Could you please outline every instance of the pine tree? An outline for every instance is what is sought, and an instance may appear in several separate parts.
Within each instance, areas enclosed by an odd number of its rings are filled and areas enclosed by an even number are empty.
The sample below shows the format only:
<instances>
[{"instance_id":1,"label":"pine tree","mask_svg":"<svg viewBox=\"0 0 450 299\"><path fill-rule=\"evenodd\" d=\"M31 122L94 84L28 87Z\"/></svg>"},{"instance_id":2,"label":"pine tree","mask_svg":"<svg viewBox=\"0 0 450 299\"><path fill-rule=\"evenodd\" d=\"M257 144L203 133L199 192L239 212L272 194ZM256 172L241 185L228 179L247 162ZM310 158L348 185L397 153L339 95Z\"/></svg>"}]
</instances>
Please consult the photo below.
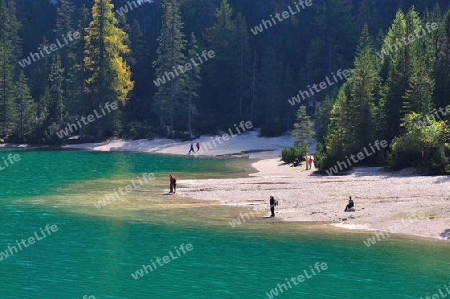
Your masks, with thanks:
<instances>
[{"instance_id":1,"label":"pine tree","mask_svg":"<svg viewBox=\"0 0 450 299\"><path fill-rule=\"evenodd\" d=\"M378 104L377 100L379 96L380 86L380 79L375 64L374 50L372 46L372 41L369 34L367 24L363 29L357 51L357 55L354 64L355 66L351 73L351 77L348 79L351 96L349 99L349 106L352 107L351 114L352 121L350 131L352 136L349 139L351 148L356 151L367 145L372 139L376 137L376 133L373 129L374 125L378 120L374 118L374 107Z\"/></svg>"},{"instance_id":2,"label":"pine tree","mask_svg":"<svg viewBox=\"0 0 450 299\"><path fill-rule=\"evenodd\" d=\"M413 7L408 13L406 17L401 10L399 10L385 39L383 48L391 50L388 56L383 59L383 68L386 73L386 78L384 86L384 98L386 113L387 128L386 133L386 137L389 141L400 132L400 121L403 116L403 97L409 86L410 78L414 72L414 62L418 59L420 44L416 42L405 44L404 40L411 34L420 29L420 20Z\"/></svg>"},{"instance_id":3,"label":"pine tree","mask_svg":"<svg viewBox=\"0 0 450 299\"><path fill-rule=\"evenodd\" d=\"M333 164L351 151L351 146L355 145L351 143L352 137L352 108L350 105L350 85L348 81L340 87L337 97L330 114L330 120L327 131L327 134L325 138L325 143L327 160ZM323 167L327 168L331 166L325 163Z\"/></svg>"},{"instance_id":4,"label":"pine tree","mask_svg":"<svg viewBox=\"0 0 450 299\"><path fill-rule=\"evenodd\" d=\"M433 93L435 85L434 80L430 78L425 70L425 67L423 67L418 71L410 78L409 83L409 87L406 92L403 98L405 99L403 108L405 114L409 113L414 112L424 115L431 113L433 109Z\"/></svg>"},{"instance_id":5,"label":"pine tree","mask_svg":"<svg viewBox=\"0 0 450 299\"><path fill-rule=\"evenodd\" d=\"M64 95L63 84L65 80L64 75L64 70L61 65L61 60L59 53L55 53L52 58L52 63L50 69L50 71L44 91L40 99L39 104L40 119L36 122L40 123L37 131L36 129L36 135L42 144L43 143L52 145L57 144L61 144L64 142L56 134L61 128L65 119L64 115Z\"/></svg>"},{"instance_id":6,"label":"pine tree","mask_svg":"<svg viewBox=\"0 0 450 299\"><path fill-rule=\"evenodd\" d=\"M314 132L312 128L312 124L310 120L310 116L306 114L306 106L301 105L298 110L296 114L296 123L294 123L294 129L292 132L293 137L295 142L295 146L297 146L304 151L305 157L309 153L310 149L310 144L314 138Z\"/></svg>"},{"instance_id":7,"label":"pine tree","mask_svg":"<svg viewBox=\"0 0 450 299\"><path fill-rule=\"evenodd\" d=\"M324 100L317 105L315 111L315 129L317 142L323 143L326 135L328 126L330 121L331 111L333 107L334 103L333 97L327 95Z\"/></svg>"},{"instance_id":8,"label":"pine tree","mask_svg":"<svg viewBox=\"0 0 450 299\"><path fill-rule=\"evenodd\" d=\"M440 36L437 47L436 52L437 59L436 77L436 93L435 97L436 99L436 105L439 107L445 107L450 104L450 38L450 9L445 14L442 22L440 22L439 30Z\"/></svg>"},{"instance_id":9,"label":"pine tree","mask_svg":"<svg viewBox=\"0 0 450 299\"><path fill-rule=\"evenodd\" d=\"M247 25L245 18L239 13L236 18L236 31L237 47L238 53L237 57L236 78L236 91L238 107L237 111L239 116L242 116L245 103L245 99L248 99L249 89L248 91L249 84L248 80L250 71L250 61L251 57Z\"/></svg>"},{"instance_id":10,"label":"pine tree","mask_svg":"<svg viewBox=\"0 0 450 299\"><path fill-rule=\"evenodd\" d=\"M192 139L193 136L192 131L192 117L196 110L192 100L199 97L197 91L201 84L200 67L191 68L191 69L187 71L186 82L188 104L187 112L188 110L188 131ZM188 53L190 57L194 57L197 53L198 49L197 40L193 32L191 34L188 46Z\"/></svg>"},{"instance_id":11,"label":"pine tree","mask_svg":"<svg viewBox=\"0 0 450 299\"><path fill-rule=\"evenodd\" d=\"M181 18L179 4L177 0L163 0L162 5L163 10L162 29L158 41L159 45L157 51L158 57L153 63L155 70L156 80L166 77L163 84L159 86L158 91L155 97L158 107L160 120L159 122L160 128L163 128L168 118L170 128L169 135L173 133L175 107L180 104L185 84L185 73L178 73L177 66L184 66L186 62L185 60L184 51L186 47L186 43L185 36L182 31L183 25ZM166 78L169 82L165 82Z\"/></svg>"},{"instance_id":12,"label":"pine tree","mask_svg":"<svg viewBox=\"0 0 450 299\"><path fill-rule=\"evenodd\" d=\"M15 121L15 84L14 76L17 62L17 58L20 54L20 40L18 33L20 26L16 19L15 12L15 5L14 1L0 0L0 115L1 135L4 137L13 133L16 126Z\"/></svg>"},{"instance_id":13,"label":"pine tree","mask_svg":"<svg viewBox=\"0 0 450 299\"><path fill-rule=\"evenodd\" d=\"M221 111L222 122L226 122L230 117L234 118L239 111L239 103L233 99L240 99L237 95L237 90L239 90L239 85L236 84L236 77L239 73L239 60L235 61L239 54L237 43L236 22L233 18L233 11L227 0L222 0L220 6L216 11L216 20L213 26L206 29L205 38L210 46L214 49L215 54L215 58L205 66L206 76L207 77L211 88L206 97L213 99L210 104L212 109ZM220 70L220 75L217 75L217 70ZM245 47L244 43L241 44Z\"/></svg>"},{"instance_id":14,"label":"pine tree","mask_svg":"<svg viewBox=\"0 0 450 299\"><path fill-rule=\"evenodd\" d=\"M92 20L86 30L85 61L85 65L87 72L86 86L88 94L89 106L92 110L96 109L108 102L111 104L117 101L124 105L128 99L128 94L133 88L134 83L131 80L131 73L129 67L124 60L124 56L130 51L127 45L127 34L117 26L117 21L112 10L113 6L109 0L96 0L92 9ZM110 130L110 134L115 130L120 130L118 115L120 111L116 110L96 120L94 124L97 130L97 137L102 138L105 131Z\"/></svg>"},{"instance_id":15,"label":"pine tree","mask_svg":"<svg viewBox=\"0 0 450 299\"><path fill-rule=\"evenodd\" d=\"M251 71L251 88L250 86L251 94L250 115L250 119L253 124L255 120L255 107L257 100L258 89L259 89L257 73L258 72L257 55L256 49L253 54L253 59Z\"/></svg>"},{"instance_id":16,"label":"pine tree","mask_svg":"<svg viewBox=\"0 0 450 299\"><path fill-rule=\"evenodd\" d=\"M29 142L32 131L36 128L36 124L35 105L30 93L28 85L27 79L21 70L17 81L16 88L16 103L17 113L16 111L17 118L18 134L21 142Z\"/></svg>"},{"instance_id":17,"label":"pine tree","mask_svg":"<svg viewBox=\"0 0 450 299\"><path fill-rule=\"evenodd\" d=\"M64 119L65 110L64 105L65 100L64 99L65 95L63 87L65 80L64 75L64 71L59 53L55 53L53 57L50 74L48 79L49 87L49 102L47 106L49 107L49 123L55 123L60 126L63 123Z\"/></svg>"},{"instance_id":18,"label":"pine tree","mask_svg":"<svg viewBox=\"0 0 450 299\"><path fill-rule=\"evenodd\" d=\"M66 36L69 32L73 35L75 32L81 36L72 42L69 43L57 51L60 56L61 66L64 71L63 75L65 79L63 83L62 82L63 90L64 106L73 113L76 113L77 107L82 105L81 99L79 96L78 90L83 83L79 80L80 73L79 75L80 69L79 64L82 60L82 52L79 51L83 46L83 41L80 30L75 31L76 25L75 7L72 0L61 0L57 8L57 16L55 30L57 38L61 40L63 36Z\"/></svg>"},{"instance_id":19,"label":"pine tree","mask_svg":"<svg viewBox=\"0 0 450 299\"><path fill-rule=\"evenodd\" d=\"M263 124L261 131L261 135L272 136L276 136L281 134L284 130L282 122L283 108L286 103L286 99L282 95L282 65L274 49L270 47L265 52L261 60L261 73L265 75L261 78L260 101L260 112L257 117L261 119Z\"/></svg>"},{"instance_id":20,"label":"pine tree","mask_svg":"<svg viewBox=\"0 0 450 299\"><path fill-rule=\"evenodd\" d=\"M70 55L74 57L75 62L71 67L67 80L73 84L72 89L70 89L66 105L71 117L90 114L92 111L88 105L88 95L86 86L86 80L89 73L86 67L84 56L85 54L85 43L87 32L84 30L80 30L80 40L74 44L74 50ZM80 10L80 15L77 22L77 28L87 28L89 25L91 20L91 16L88 8L83 5ZM83 126L80 130L79 138L82 139L84 136L84 130Z\"/></svg>"},{"instance_id":21,"label":"pine tree","mask_svg":"<svg viewBox=\"0 0 450 299\"><path fill-rule=\"evenodd\" d=\"M314 56L321 61L309 61L313 71L319 65L325 63L325 67L321 69L323 73L318 75L320 77L310 78L314 82L321 81L325 76L325 72L329 74L339 68L344 68L346 64L349 65L351 61L351 56L346 55L353 53L353 49L351 45L353 45L358 41L353 38L358 36L356 30L357 27L354 24L354 17L352 16L353 4L353 0L330 0L314 2L313 9L318 10L314 19L314 25L320 33L317 35L321 37L314 47L310 51L315 51L320 50L316 54L309 52ZM319 49L315 48L320 44ZM339 53L344 53L344 56ZM338 44L336 41L340 41Z\"/></svg>"},{"instance_id":22,"label":"pine tree","mask_svg":"<svg viewBox=\"0 0 450 299\"><path fill-rule=\"evenodd\" d=\"M146 98L151 94L153 96L152 86L148 86L148 78L152 75L148 73L153 71L148 66L150 65L148 53L149 49L145 48L145 42L143 39L143 34L138 21L135 19L128 31L130 46L129 60L132 72L132 78L135 83L134 88L130 95L133 100L128 103L127 104L124 110L124 121L141 121L149 118L147 106L149 106L149 102Z\"/></svg>"}]
</instances>

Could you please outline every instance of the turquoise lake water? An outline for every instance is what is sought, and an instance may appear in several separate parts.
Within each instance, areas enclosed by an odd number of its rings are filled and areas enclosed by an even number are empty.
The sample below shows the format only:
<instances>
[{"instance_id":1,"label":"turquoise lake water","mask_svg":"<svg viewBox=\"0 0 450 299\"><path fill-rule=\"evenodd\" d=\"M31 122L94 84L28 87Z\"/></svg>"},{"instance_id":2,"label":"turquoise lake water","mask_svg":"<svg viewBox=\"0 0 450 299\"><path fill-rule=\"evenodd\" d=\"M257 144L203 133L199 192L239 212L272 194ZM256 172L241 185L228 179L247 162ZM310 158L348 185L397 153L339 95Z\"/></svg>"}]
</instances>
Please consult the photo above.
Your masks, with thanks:
<instances>
[{"instance_id":1,"label":"turquoise lake water","mask_svg":"<svg viewBox=\"0 0 450 299\"><path fill-rule=\"evenodd\" d=\"M284 223L276 219L255 218L233 229L227 222L237 217L242 210L167 195L168 172L176 173L181 186L183 179L205 177L245 176L251 171L248 160L203 158L129 153L101 153L88 151L0 149L0 162L10 154L20 154L20 160L0 171L1 186L0 209L1 228L0 239L0 298L146 298L270 298L267 293L275 298L422 298L436 294L450 284L450 243L442 241L398 236L392 236L369 247L362 242L374 233L346 231L309 223ZM141 177L143 173L153 173L156 179L99 210L93 204L106 194L125 186L134 178ZM144 266L157 265L152 271L136 279L132 276ZM317 263L326 263L327 268L314 276L311 269ZM35 237L35 243L19 249L17 241ZM304 281L288 284L285 280L304 275ZM182 244L192 246L190 251L179 249ZM46 225L57 227L57 231L45 230ZM166 261L159 265L155 259L165 257ZM276 287L280 295L269 294Z\"/></svg>"}]
</instances>

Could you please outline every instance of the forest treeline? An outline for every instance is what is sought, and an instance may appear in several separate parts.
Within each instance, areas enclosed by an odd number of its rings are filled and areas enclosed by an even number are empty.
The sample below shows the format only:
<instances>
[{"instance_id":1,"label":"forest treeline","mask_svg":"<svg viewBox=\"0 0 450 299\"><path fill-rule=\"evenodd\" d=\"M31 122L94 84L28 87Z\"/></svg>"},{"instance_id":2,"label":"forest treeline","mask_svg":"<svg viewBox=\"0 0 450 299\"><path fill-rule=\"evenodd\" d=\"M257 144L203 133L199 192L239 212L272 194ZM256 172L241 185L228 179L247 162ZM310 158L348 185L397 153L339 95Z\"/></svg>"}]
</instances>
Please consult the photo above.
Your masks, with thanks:
<instances>
[{"instance_id":1,"label":"forest treeline","mask_svg":"<svg viewBox=\"0 0 450 299\"><path fill-rule=\"evenodd\" d=\"M377 164L389 161L393 167L402 167L413 163L448 157L446 125L438 120L421 128L432 132L417 134L413 126L415 120L449 104L449 31L448 0L431 1L377 0L311 0L312 5L296 8L292 0L156 0L152 1L94 0L0 0L0 136L3 142L25 142L35 144L58 144L74 141L96 141L115 136L126 138L151 138L156 135L185 138L189 136L226 130L242 120L251 121L266 136L275 136L293 128L300 107L289 102L300 92L341 70L351 70L351 77L301 101L306 113L315 119L319 153L316 163L324 170L377 139L385 139L390 144L389 151L366 159L364 163ZM397 42L429 23L439 27L413 42L403 45ZM291 13L286 19L279 19L286 11Z\"/></svg>"},{"instance_id":2,"label":"forest treeline","mask_svg":"<svg viewBox=\"0 0 450 299\"><path fill-rule=\"evenodd\" d=\"M435 174L450 173L450 15L450 9L443 13L437 5L433 10L425 12L422 18L413 6L405 13L399 9L386 35L379 38L380 42L371 36L366 25L364 26L357 48L351 75L335 94L327 96L316 110L317 137L318 141L315 164L322 172L337 173L355 165L387 165L393 169L408 167L415 167L424 173ZM382 141L390 147L379 148Z\"/></svg>"}]
</instances>

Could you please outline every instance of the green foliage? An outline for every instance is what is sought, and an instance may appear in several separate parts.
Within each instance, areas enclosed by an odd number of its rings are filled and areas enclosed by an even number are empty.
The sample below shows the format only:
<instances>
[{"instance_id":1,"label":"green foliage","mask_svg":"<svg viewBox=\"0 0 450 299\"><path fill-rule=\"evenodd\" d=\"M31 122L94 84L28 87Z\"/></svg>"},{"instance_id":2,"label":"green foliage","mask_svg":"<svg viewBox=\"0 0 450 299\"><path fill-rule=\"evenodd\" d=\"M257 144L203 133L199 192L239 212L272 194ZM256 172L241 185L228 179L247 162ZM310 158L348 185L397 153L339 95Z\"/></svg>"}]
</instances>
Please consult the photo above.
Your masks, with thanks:
<instances>
[{"instance_id":1,"label":"green foliage","mask_svg":"<svg viewBox=\"0 0 450 299\"><path fill-rule=\"evenodd\" d=\"M154 139L156 135L153 129L136 122L131 122L123 126L123 130L121 132L120 137L124 139L131 140L145 139L152 140Z\"/></svg>"},{"instance_id":2,"label":"green foliage","mask_svg":"<svg viewBox=\"0 0 450 299\"><path fill-rule=\"evenodd\" d=\"M444 173L448 166L449 160L445 152L445 143L447 126L444 121L435 121L431 120L428 125L417 126L417 121L423 117L417 113L406 114L404 119L405 133L395 138L391 144L392 153L388 160L388 165L394 169L400 169L406 167L417 167L418 169L427 173Z\"/></svg>"},{"instance_id":3,"label":"green foliage","mask_svg":"<svg viewBox=\"0 0 450 299\"><path fill-rule=\"evenodd\" d=\"M170 77L166 74L170 73L174 74L174 68L180 65L185 65L186 61L184 52L186 49L186 42L185 35L182 30L184 26L181 17L179 0L163 0L161 3L163 11L162 20L162 27L160 35L158 38L157 59L153 61L153 66L155 70L155 74L156 78ZM155 109L159 116L159 126L162 127L168 124L170 127L170 135L172 135L174 128L174 119L180 116L175 112L181 110L179 108L184 97L186 84L186 73L180 73L166 83L159 86L155 98Z\"/></svg>"},{"instance_id":4,"label":"green foliage","mask_svg":"<svg viewBox=\"0 0 450 299\"><path fill-rule=\"evenodd\" d=\"M319 103L315 111L315 124L316 138L318 142L323 142L325 137L327 133L327 129L330 122L330 118L332 109L334 104L334 100L331 96L327 96L322 103Z\"/></svg>"},{"instance_id":5,"label":"green foliage","mask_svg":"<svg viewBox=\"0 0 450 299\"><path fill-rule=\"evenodd\" d=\"M412 167L417 166L417 162L421 160L421 155L415 140L414 136L408 135L407 136L397 137L392 140L391 146L392 152L388 156L388 166L391 168L396 170L408 167Z\"/></svg>"},{"instance_id":6,"label":"green foliage","mask_svg":"<svg viewBox=\"0 0 450 299\"><path fill-rule=\"evenodd\" d=\"M54 145L61 145L65 143L65 139L60 139L57 135L56 133L63 128L58 124L56 123L51 123L45 130L41 136L40 142L38 143L50 145L56 146Z\"/></svg>"},{"instance_id":7,"label":"green foliage","mask_svg":"<svg viewBox=\"0 0 450 299\"><path fill-rule=\"evenodd\" d=\"M20 24L17 22L15 14L15 5L13 1L9 1L1 0L0 3L0 131L1 137L6 137L14 133L16 129L15 119L17 116L15 106L15 94L17 91L15 84L16 63L20 50L20 45L21 41L18 35Z\"/></svg>"},{"instance_id":8,"label":"green foliage","mask_svg":"<svg viewBox=\"0 0 450 299\"><path fill-rule=\"evenodd\" d=\"M306 114L306 107L302 105L297 112L296 117L296 122L294 125L294 129L292 132L295 144L296 145L302 148L307 148L307 152L309 152L309 143L313 140L314 136L314 132L312 129L312 125L310 120L310 116Z\"/></svg>"},{"instance_id":9,"label":"green foliage","mask_svg":"<svg viewBox=\"0 0 450 299\"><path fill-rule=\"evenodd\" d=\"M427 173L432 174L446 174L450 173L450 166L448 153L446 156L445 150L445 146L441 143L435 150L429 161L428 165L423 165L423 168L429 168L427 169Z\"/></svg>"},{"instance_id":10,"label":"green foliage","mask_svg":"<svg viewBox=\"0 0 450 299\"><path fill-rule=\"evenodd\" d=\"M327 159L327 155L325 145L319 142L316 145L316 150L314 154L314 165L317 170L318 168L318 172L325 173L324 169L327 169L333 165L328 165Z\"/></svg>"},{"instance_id":11,"label":"green foliage","mask_svg":"<svg viewBox=\"0 0 450 299\"><path fill-rule=\"evenodd\" d=\"M139 136L138 132L134 123L127 125L123 130L122 136L124 139L133 140L141 139Z\"/></svg>"},{"instance_id":12,"label":"green foliage","mask_svg":"<svg viewBox=\"0 0 450 299\"><path fill-rule=\"evenodd\" d=\"M309 146L306 144L301 145L303 146L298 146L294 145L294 146L287 149L286 148L282 150L282 155L281 160L284 162L289 164L294 162L295 158L298 158L300 162L301 161L305 160L305 153L309 153Z\"/></svg>"},{"instance_id":13,"label":"green foliage","mask_svg":"<svg viewBox=\"0 0 450 299\"><path fill-rule=\"evenodd\" d=\"M330 0L315 3L308 14L298 14L254 36L248 31L272 14L286 10L289 1L267 1L264 5L255 0L242 1L230 0L159 0L139 6L117 20L111 4L119 6L127 1L97 0L60 0L56 6L47 0L20 1L14 0L0 0L0 136L13 141L56 144L64 140L54 139L56 131L71 121L90 114L102 104L119 100L128 104L81 129L83 140L100 140L116 134L126 138L149 138L160 130L159 136L167 136L167 130L206 134L228 129L230 125L247 119L261 129L261 136L279 136L295 122L294 132L299 132L297 143L311 142L295 118L297 110L286 101L310 85L321 82L339 69L351 69L351 77L301 102L308 107L307 114L312 115L316 103L315 122L318 145L315 160L316 167L325 169L377 139L394 140L395 151L390 155L389 166L415 165L425 172L436 173L448 168L450 133L434 124L415 133L408 130L408 117L414 111L422 118L432 111L449 105L450 83L450 11L441 11L438 6L428 10L436 1L407 1L393 0L387 4L382 1ZM154 79L200 55L204 51L215 51L215 56L158 88L152 83ZM40 47L61 41L69 31L78 31L82 37L21 69L17 61L27 58L30 52L37 53ZM436 22L439 28L408 44L399 46L399 42L428 23ZM364 159L366 165L382 164L385 152ZM399 49L380 58L376 52L396 44ZM383 28L389 28L386 35L381 32ZM377 34L376 42L371 38Z\"/></svg>"},{"instance_id":14,"label":"green foliage","mask_svg":"<svg viewBox=\"0 0 450 299\"><path fill-rule=\"evenodd\" d=\"M113 5L110 0L95 0L92 9L92 20L86 29L84 62L86 73L86 91L90 110L98 109L107 102L113 102L118 101L124 105L127 101L129 92L133 89L134 83L131 79L131 71L124 58L129 51L127 34L118 25L118 21L115 16L113 10ZM118 109L95 121L89 128L96 128L97 137L101 139L104 134L110 135L120 130L120 123L119 118L120 110Z\"/></svg>"}]
</instances>

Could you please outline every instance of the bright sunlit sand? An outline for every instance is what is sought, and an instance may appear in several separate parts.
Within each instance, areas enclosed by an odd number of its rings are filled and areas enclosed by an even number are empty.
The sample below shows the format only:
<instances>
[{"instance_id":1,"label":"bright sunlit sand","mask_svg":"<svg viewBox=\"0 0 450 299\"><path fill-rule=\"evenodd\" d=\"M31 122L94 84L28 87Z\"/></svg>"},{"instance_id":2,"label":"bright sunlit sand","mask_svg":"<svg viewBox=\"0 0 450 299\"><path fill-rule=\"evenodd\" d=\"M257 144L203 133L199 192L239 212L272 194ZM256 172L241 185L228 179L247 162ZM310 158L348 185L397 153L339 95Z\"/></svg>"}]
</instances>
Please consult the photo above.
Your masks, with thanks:
<instances>
[{"instance_id":1,"label":"bright sunlit sand","mask_svg":"<svg viewBox=\"0 0 450 299\"><path fill-rule=\"evenodd\" d=\"M395 173L386 173L379 167L359 167L350 171L344 176L315 175L312 171L306 171L304 165L294 168L284 164L280 159L281 149L292 146L293 141L290 135L274 138L259 138L256 132L238 135L207 153L212 156L242 154L259 160L251 165L259 171L246 178L222 179L200 179L178 178L177 198L191 198L195 200L188 204L157 205L153 202L132 195L130 199L117 201L110 207L114 209L186 209L204 206L208 202L231 206L241 207L241 210L233 210L229 216L234 218L239 217L240 213L252 212L262 217L270 216L268 196L272 195L281 203L276 208L276 218L285 221L316 222L329 224L343 229L382 230L387 232L434 238L449 238L445 231L450 228L450 193L450 178L446 176L414 176L407 170ZM128 141L119 140L100 144L87 144L75 145L68 147L108 151L130 151L187 155L190 142L176 142L172 140L158 139L150 141L146 140ZM350 195L355 200L356 212L343 212ZM199 140L201 144L212 137L203 135ZM144 198L149 194L144 189L139 191ZM160 187L168 189L163 183L159 183Z\"/></svg>"}]
</instances>

